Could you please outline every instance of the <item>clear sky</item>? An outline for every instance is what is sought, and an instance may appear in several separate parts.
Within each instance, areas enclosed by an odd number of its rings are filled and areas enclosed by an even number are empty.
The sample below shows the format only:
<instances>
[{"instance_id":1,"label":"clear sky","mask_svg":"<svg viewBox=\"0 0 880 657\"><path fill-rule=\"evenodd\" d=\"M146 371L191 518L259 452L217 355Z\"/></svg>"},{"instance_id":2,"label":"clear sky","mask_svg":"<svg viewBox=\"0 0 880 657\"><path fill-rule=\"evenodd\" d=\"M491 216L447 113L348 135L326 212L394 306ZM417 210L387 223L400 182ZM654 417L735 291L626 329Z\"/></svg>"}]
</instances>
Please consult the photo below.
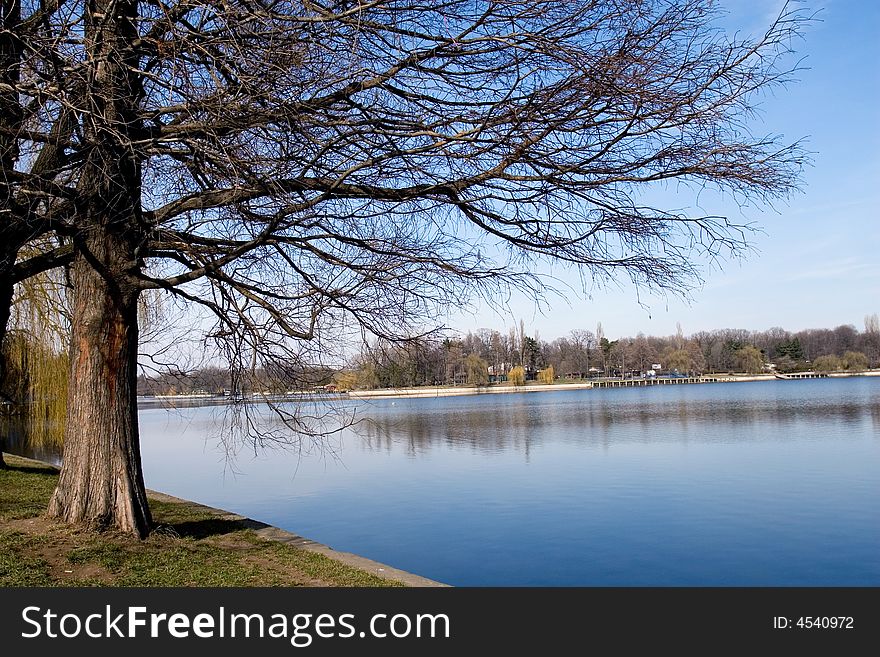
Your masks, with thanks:
<instances>
[{"instance_id":1,"label":"clear sky","mask_svg":"<svg viewBox=\"0 0 880 657\"><path fill-rule=\"evenodd\" d=\"M528 299L514 298L510 301L511 315L499 315L483 304L474 312L448 318L448 325L464 332L481 328L506 328L523 319L528 333L537 331L542 339L554 339L577 327L595 330L598 321L609 339L643 333L657 335L673 335L679 322L685 334L716 328L741 328L759 330L777 326L792 330L852 324L862 331L864 315L880 311L880 3L876 0L809 0L808 7L820 10L815 23L806 28L804 40L796 44L797 57L805 57L796 81L760 100L761 117L753 124L755 133L782 134L789 143L804 137L806 149L812 153L812 166L805 170L802 192L772 209L753 208L742 211L733 204L703 208L707 211L727 215L738 222L755 221L763 230L750 238L756 251L742 260L724 262L722 270L707 271L702 286L694 290L689 301L647 295L628 284L591 292L590 299L571 291L548 298L549 306L540 311ZM731 24L747 32L766 26L782 5L781 0L719 0ZM563 271L553 273L579 290L577 277ZM686 196L676 203L677 207L693 207L694 199Z\"/></svg>"}]
</instances>

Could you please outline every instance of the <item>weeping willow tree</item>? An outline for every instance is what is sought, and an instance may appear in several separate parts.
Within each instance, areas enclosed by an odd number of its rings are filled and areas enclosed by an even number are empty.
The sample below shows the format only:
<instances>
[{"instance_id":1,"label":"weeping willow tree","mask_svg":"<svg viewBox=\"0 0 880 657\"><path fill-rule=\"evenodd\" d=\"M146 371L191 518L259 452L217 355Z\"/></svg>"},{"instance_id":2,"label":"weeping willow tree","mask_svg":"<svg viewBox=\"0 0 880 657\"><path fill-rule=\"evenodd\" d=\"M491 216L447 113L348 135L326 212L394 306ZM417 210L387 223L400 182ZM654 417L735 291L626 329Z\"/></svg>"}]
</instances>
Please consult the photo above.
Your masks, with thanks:
<instances>
[{"instance_id":1,"label":"weeping willow tree","mask_svg":"<svg viewBox=\"0 0 880 657\"><path fill-rule=\"evenodd\" d=\"M14 435L18 444L34 449L60 453L63 444L70 366L69 355L70 310L68 302L69 283L64 269L55 268L24 279L15 286L8 323L0 347L0 458L0 468L5 467L2 452L5 437ZM146 294L141 297L138 312L140 330L147 340L153 331L161 330L167 318L157 294ZM52 245L35 243L24 249L20 257L26 259L46 250Z\"/></svg>"},{"instance_id":2,"label":"weeping willow tree","mask_svg":"<svg viewBox=\"0 0 880 657\"><path fill-rule=\"evenodd\" d=\"M0 386L3 401L2 426L0 430L0 442L5 436L15 435L19 443L35 449L58 451L62 443L69 375L68 340L70 324L64 271L55 268L24 279L15 286L8 323L2 345L2 380ZM19 256L26 259L46 250L50 245L34 242L23 249Z\"/></svg>"},{"instance_id":3,"label":"weeping willow tree","mask_svg":"<svg viewBox=\"0 0 880 657\"><path fill-rule=\"evenodd\" d=\"M4 433L8 435L17 434L22 442L31 447L46 449L59 449L62 443L69 367L67 351L58 351L24 331L11 331L3 347L3 357L6 363L7 379L4 386L4 396L7 402L6 406Z\"/></svg>"}]
</instances>

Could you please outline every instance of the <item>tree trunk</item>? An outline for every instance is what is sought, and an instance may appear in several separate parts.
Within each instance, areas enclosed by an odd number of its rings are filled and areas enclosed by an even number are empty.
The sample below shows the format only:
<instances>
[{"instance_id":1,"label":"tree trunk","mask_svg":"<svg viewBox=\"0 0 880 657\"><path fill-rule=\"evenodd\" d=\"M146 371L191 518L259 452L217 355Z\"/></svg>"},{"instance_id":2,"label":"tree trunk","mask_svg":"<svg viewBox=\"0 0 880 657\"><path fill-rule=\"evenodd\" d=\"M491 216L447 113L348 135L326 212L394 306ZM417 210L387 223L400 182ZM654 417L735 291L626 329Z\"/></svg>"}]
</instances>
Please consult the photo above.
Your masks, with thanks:
<instances>
[{"instance_id":1,"label":"tree trunk","mask_svg":"<svg viewBox=\"0 0 880 657\"><path fill-rule=\"evenodd\" d=\"M73 523L82 523L97 527L113 527L143 537L150 531L151 519L143 479L138 434L135 380L137 352L137 290L124 288L98 271L80 254L73 267L74 307L70 354L70 382L61 474L48 509L49 515Z\"/></svg>"},{"instance_id":2,"label":"tree trunk","mask_svg":"<svg viewBox=\"0 0 880 657\"><path fill-rule=\"evenodd\" d=\"M77 186L79 202L72 277L74 302L70 354L70 375L62 470L47 513L68 522L117 528L144 538L152 523L144 486L138 437L136 395L138 276L144 265L138 254L145 238L141 204L141 169L130 135L141 126L136 110L143 91L137 79L138 57L132 46L136 39L137 0L94 0L85 15L85 40L91 79L85 93L89 108L83 119L83 140L89 146Z\"/></svg>"}]
</instances>

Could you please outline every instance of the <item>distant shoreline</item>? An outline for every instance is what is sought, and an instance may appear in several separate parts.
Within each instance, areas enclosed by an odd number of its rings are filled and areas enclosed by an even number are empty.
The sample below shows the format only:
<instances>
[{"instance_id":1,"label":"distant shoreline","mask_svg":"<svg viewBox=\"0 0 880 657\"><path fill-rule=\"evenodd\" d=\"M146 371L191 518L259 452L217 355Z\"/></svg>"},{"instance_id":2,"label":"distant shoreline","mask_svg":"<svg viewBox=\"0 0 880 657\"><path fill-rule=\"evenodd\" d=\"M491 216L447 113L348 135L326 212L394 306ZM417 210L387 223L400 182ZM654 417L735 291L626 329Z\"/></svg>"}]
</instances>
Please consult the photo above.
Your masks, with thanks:
<instances>
[{"instance_id":1,"label":"distant shoreline","mask_svg":"<svg viewBox=\"0 0 880 657\"><path fill-rule=\"evenodd\" d=\"M607 383L624 384L613 386L622 388L637 387L653 387L657 384L644 384L645 379L605 379L595 382L560 383L548 384L533 384L521 386L507 386L459 387L444 386L428 387L364 390L350 391L347 396L354 399L428 398L473 395L542 392L593 389L600 389L600 384ZM715 383L771 381L780 380L773 374L748 375L707 375L692 378L701 380L680 384L687 385ZM880 369L854 373L828 373L827 378L846 378L862 376L880 376Z\"/></svg>"},{"instance_id":2,"label":"distant shoreline","mask_svg":"<svg viewBox=\"0 0 880 657\"><path fill-rule=\"evenodd\" d=\"M362 390L335 393L323 392L302 392L273 395L254 395L243 400L249 402L278 402L302 400L362 399L431 398L493 394L502 394L586 390L608 387L622 388L637 387L654 387L660 383L646 383L646 379L606 379L568 383L539 384L535 383L522 386L501 385L473 386L432 386ZM229 403L230 397L200 393L191 395L172 395L138 396L138 404L142 407L161 407L181 405L219 405ZM686 382L658 377L659 380L671 381L667 385L690 385L708 383L752 382L780 380L773 374L749 375L733 375L725 374L694 377ZM827 373L827 378L846 378L864 376L880 376L880 369L854 373L841 372Z\"/></svg>"}]
</instances>

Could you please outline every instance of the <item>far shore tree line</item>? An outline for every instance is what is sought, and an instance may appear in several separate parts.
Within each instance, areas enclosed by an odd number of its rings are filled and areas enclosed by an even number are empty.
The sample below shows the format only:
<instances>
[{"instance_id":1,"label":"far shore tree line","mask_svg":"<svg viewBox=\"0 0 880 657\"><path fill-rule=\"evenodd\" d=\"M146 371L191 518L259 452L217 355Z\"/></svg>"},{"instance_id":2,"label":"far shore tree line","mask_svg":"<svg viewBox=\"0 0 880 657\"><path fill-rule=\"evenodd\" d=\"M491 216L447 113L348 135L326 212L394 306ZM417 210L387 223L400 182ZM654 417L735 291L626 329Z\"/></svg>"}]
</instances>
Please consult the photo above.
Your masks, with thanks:
<instances>
[{"instance_id":1,"label":"far shore tree line","mask_svg":"<svg viewBox=\"0 0 880 657\"><path fill-rule=\"evenodd\" d=\"M726 329L699 332L686 337L681 333L663 337L639 335L611 340L605 337L600 323L596 331L576 329L550 342L526 333L523 324L506 332L485 329L459 337L445 336L422 337L404 341L375 341L366 346L348 366L340 369L322 368L292 372L266 372L248 381L248 387L236 389L230 372L220 366L138 379L139 395L280 393L305 387L344 390L450 385L486 386L491 384L524 385L529 381L548 383L561 380L581 380L599 377L639 377L644 375L736 373L755 374L770 372L837 371L857 372L880 366L880 320L875 313L866 317L863 332L848 324L831 329L810 329L794 332L778 328L761 331Z\"/></svg>"},{"instance_id":2,"label":"far shore tree line","mask_svg":"<svg viewBox=\"0 0 880 657\"><path fill-rule=\"evenodd\" d=\"M460 337L424 338L403 342L376 341L366 347L350 366L335 376L333 383L340 389L406 387L429 385L485 385L493 383L520 385L533 380L544 384L559 380L578 380L599 377L637 377L642 375L728 373L757 374L770 371L785 373L808 371L860 371L880 366L880 322L876 313L865 318L865 329L860 331L850 324L830 329L810 329L794 332L776 327L763 331L724 329L698 332L685 338L680 328L676 335L661 337L642 334L609 340L599 324L596 330L576 329L552 341L543 340L537 335L527 335L522 325L507 332L485 329Z\"/></svg>"}]
</instances>

